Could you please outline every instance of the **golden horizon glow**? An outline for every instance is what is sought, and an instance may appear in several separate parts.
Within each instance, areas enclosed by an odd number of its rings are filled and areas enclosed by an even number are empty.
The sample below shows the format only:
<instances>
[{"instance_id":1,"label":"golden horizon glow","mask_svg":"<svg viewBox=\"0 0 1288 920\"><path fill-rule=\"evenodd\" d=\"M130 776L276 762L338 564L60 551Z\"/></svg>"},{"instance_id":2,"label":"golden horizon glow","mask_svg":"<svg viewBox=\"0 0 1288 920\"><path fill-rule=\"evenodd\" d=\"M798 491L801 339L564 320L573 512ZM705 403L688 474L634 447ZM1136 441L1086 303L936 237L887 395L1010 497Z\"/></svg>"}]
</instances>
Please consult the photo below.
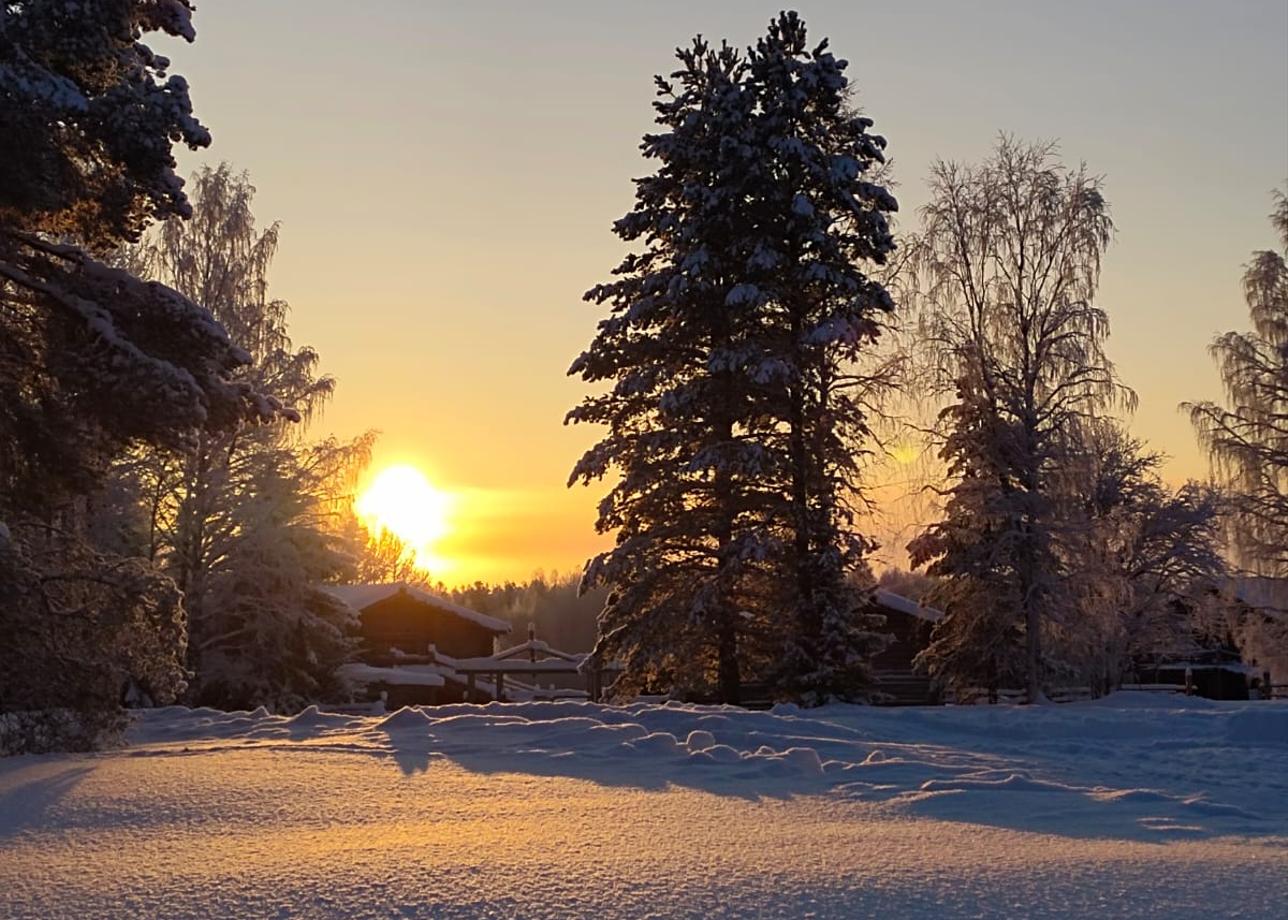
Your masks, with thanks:
<instances>
[{"instance_id":1,"label":"golden horizon glow","mask_svg":"<svg viewBox=\"0 0 1288 920\"><path fill-rule=\"evenodd\" d=\"M360 521L376 536L383 531L394 535L415 553L415 566L437 576L452 568L452 562L436 552L438 542L451 533L450 515L455 503L452 495L432 485L420 470L408 464L398 464L385 467L373 478L353 504Z\"/></svg>"}]
</instances>

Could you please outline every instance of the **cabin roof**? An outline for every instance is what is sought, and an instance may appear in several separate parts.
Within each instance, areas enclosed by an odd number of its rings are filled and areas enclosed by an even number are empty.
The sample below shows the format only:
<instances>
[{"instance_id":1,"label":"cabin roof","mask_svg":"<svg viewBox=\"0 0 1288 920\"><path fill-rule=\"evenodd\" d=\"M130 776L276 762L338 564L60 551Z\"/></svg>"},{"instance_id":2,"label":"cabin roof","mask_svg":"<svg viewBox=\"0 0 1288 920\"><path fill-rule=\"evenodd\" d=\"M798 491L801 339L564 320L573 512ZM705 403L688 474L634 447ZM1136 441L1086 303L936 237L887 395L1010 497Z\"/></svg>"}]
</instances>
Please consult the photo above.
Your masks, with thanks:
<instances>
[{"instance_id":1,"label":"cabin roof","mask_svg":"<svg viewBox=\"0 0 1288 920\"><path fill-rule=\"evenodd\" d=\"M341 665L337 670L338 675L355 684L369 685L375 683L404 686L443 687L447 681L444 676L436 667L408 665L393 667L375 666L359 662L350 662Z\"/></svg>"},{"instance_id":2,"label":"cabin roof","mask_svg":"<svg viewBox=\"0 0 1288 920\"><path fill-rule=\"evenodd\" d=\"M911 599L884 589L877 588L875 592L875 601L877 605L896 612L915 617L933 623L938 622L944 618L943 612L937 609L923 606Z\"/></svg>"},{"instance_id":3,"label":"cabin roof","mask_svg":"<svg viewBox=\"0 0 1288 920\"><path fill-rule=\"evenodd\" d=\"M495 633L507 633L511 631L511 624L503 620L485 615L413 586L400 582L368 584L326 585L322 589L356 610L361 611L400 593L405 593L420 603L469 621Z\"/></svg>"}]
</instances>

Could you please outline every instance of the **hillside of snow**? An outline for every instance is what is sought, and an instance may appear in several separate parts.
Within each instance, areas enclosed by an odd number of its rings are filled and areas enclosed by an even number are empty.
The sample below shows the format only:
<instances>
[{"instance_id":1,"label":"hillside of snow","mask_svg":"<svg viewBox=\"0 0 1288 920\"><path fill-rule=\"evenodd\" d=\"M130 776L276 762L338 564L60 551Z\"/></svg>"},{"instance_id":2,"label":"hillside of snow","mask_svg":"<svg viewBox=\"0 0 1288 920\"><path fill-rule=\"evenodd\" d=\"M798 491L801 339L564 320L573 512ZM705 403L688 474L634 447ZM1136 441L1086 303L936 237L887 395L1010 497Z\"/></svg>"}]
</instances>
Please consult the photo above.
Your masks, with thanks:
<instances>
[{"instance_id":1,"label":"hillside of snow","mask_svg":"<svg viewBox=\"0 0 1288 920\"><path fill-rule=\"evenodd\" d=\"M407 709L382 717L306 712L294 717L171 708L139 713L127 748L103 754L16 757L0 761L0 916L33 918L166 916L523 917L817 916L1282 917L1288 900L1288 703L1219 703L1169 696L1119 694L1103 701L1062 706L889 709L843 706L758 713L723 707L542 703Z\"/></svg>"}]
</instances>

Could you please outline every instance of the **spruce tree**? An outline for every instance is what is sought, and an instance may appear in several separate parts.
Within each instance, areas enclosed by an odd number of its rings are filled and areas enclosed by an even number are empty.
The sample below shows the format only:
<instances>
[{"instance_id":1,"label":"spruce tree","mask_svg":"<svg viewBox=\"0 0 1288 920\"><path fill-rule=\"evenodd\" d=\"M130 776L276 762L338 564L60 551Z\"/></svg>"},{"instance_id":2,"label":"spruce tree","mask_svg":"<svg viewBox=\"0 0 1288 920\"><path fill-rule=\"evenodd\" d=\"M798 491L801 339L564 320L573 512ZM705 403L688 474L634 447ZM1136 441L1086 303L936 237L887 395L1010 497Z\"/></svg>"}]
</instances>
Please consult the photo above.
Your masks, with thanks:
<instances>
[{"instance_id":1,"label":"spruce tree","mask_svg":"<svg viewBox=\"0 0 1288 920\"><path fill-rule=\"evenodd\" d=\"M757 309L758 320L743 371L756 385L764 441L774 460L765 466L779 477L768 519L783 531L782 609L790 615L781 626L787 641L783 659L773 675L782 693L808 701L857 696L866 685L866 660L880 644L880 619L868 613L866 556L876 544L856 529L857 506L862 500L860 461L869 445L868 405L888 383L887 375L871 354L894 303L885 288L867 273L885 262L895 246L887 214L897 210L897 202L880 182L886 139L869 131L874 122L853 109L847 62L832 55L826 39L811 47L804 22L788 11L771 22L766 36L749 52L748 87L755 97L754 137L757 152L746 206L755 214L754 229L741 248L751 255L744 268L744 300Z\"/></svg>"},{"instance_id":2,"label":"spruce tree","mask_svg":"<svg viewBox=\"0 0 1288 920\"><path fill-rule=\"evenodd\" d=\"M612 305L612 313L571 371L591 383L613 382L609 393L587 399L569 419L609 425L609 434L577 465L572 481L600 478L615 467L622 477L601 506L600 530L617 530L617 545L589 564L585 583L610 585L597 653L626 661L628 691L657 683L700 684L714 671L722 700L735 701L747 665L786 694L810 700L856 691L873 637L863 595L853 583L871 543L853 532L856 455L867 432L860 394L873 381L860 363L893 302L860 266L883 261L894 247L885 213L896 209L893 198L867 175L883 158L884 142L849 105L845 65L820 44L809 48L800 18L785 12L747 56L697 40L679 54L683 68L659 83L658 122L668 130L645 138L644 155L661 161L657 174L638 181L636 208L615 226L620 237L645 244L618 267L619 280L592 290L587 299Z\"/></svg>"},{"instance_id":3,"label":"spruce tree","mask_svg":"<svg viewBox=\"0 0 1288 920\"><path fill-rule=\"evenodd\" d=\"M638 247L615 269L616 280L589 290L586 300L612 308L588 349L575 360L569 373L611 389L586 399L568 415L568 422L606 424L609 433L577 463L569 482L599 480L615 468L621 476L600 505L597 529L617 532L615 547L591 560L584 575L584 587L609 586L594 655L624 663L623 691L663 685L718 690L723 700L736 703L741 680L738 651L740 625L735 596L743 570L760 552L739 529L749 481L758 468L760 449L738 437L737 427L747 414L746 381L736 370L741 330L751 318L739 287L743 257L735 248L751 228L741 192L756 151L743 139L753 100L743 86L746 68L741 55L725 44L716 49L700 38L676 53L682 67L668 77L657 77L656 121L662 130L644 137L643 156L659 163L656 174L637 180L635 208L613 226L616 235Z\"/></svg>"},{"instance_id":4,"label":"spruce tree","mask_svg":"<svg viewBox=\"0 0 1288 920\"><path fill-rule=\"evenodd\" d=\"M95 547L86 518L91 495L99 490L113 460L135 444L184 447L198 430L228 430L243 421L276 419L282 407L235 376L250 358L202 306L165 285L146 282L107 258L154 220L181 219L190 211L173 159L173 146L205 147L210 135L193 114L187 84L142 38L156 31L189 41L195 37L186 0L13 0L0 7L0 368L0 635L0 709L11 710L70 709L81 717L63 723L76 737L44 735L42 743L90 745L116 717L122 690L129 681L145 685L154 701L170 700L182 689L185 625L180 595L172 581L142 559Z\"/></svg>"}]
</instances>

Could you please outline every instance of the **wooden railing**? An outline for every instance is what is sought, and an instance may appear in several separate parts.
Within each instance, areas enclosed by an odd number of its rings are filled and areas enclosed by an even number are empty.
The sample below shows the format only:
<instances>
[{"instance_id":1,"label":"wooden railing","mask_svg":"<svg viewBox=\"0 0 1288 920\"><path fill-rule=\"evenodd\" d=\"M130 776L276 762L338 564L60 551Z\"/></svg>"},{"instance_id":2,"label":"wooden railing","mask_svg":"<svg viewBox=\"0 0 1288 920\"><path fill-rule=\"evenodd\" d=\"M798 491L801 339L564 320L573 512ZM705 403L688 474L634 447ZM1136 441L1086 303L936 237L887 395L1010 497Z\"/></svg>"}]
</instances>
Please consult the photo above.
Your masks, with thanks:
<instances>
[{"instance_id":1,"label":"wooden railing","mask_svg":"<svg viewBox=\"0 0 1288 920\"><path fill-rule=\"evenodd\" d=\"M1187 691L1185 685L1172 683L1124 683L1118 689L1123 691L1134 692L1175 693L1179 693L1183 694Z\"/></svg>"},{"instance_id":2,"label":"wooden railing","mask_svg":"<svg viewBox=\"0 0 1288 920\"><path fill-rule=\"evenodd\" d=\"M955 701L960 705L976 705L994 703L1015 705L1027 702L1027 691L1003 687L991 693L988 689L976 687L958 691ZM1067 703L1093 699L1095 695L1090 687L1063 687L1047 691L1046 696L1052 703Z\"/></svg>"}]
</instances>

